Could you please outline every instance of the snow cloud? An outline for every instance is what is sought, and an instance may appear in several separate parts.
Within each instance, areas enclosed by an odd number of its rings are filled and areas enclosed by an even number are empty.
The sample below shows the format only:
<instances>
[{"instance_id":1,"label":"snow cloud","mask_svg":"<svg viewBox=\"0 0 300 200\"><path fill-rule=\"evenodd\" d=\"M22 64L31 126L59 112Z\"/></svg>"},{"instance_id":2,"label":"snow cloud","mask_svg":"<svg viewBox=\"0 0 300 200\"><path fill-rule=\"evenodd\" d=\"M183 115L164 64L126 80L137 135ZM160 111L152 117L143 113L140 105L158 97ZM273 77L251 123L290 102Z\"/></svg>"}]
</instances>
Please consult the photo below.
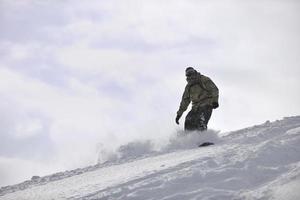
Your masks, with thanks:
<instances>
[{"instance_id":1,"label":"snow cloud","mask_svg":"<svg viewBox=\"0 0 300 200\"><path fill-rule=\"evenodd\" d=\"M194 66L202 73L211 77L220 89L220 108L214 112L209 126L214 129L227 131L287 116L299 114L300 108L299 56L300 49L299 2L292 0L238 1L234 0L222 1L143 1L134 0L122 1L118 0L106 1L74 1L0 0L0 133L1 139L0 143L1 185L12 184L34 175L49 173L59 170L85 166L96 162L98 147L115 148L120 145L139 138L149 139L165 137L181 127L175 126L174 119L185 84L184 69L188 66Z\"/></svg>"}]
</instances>

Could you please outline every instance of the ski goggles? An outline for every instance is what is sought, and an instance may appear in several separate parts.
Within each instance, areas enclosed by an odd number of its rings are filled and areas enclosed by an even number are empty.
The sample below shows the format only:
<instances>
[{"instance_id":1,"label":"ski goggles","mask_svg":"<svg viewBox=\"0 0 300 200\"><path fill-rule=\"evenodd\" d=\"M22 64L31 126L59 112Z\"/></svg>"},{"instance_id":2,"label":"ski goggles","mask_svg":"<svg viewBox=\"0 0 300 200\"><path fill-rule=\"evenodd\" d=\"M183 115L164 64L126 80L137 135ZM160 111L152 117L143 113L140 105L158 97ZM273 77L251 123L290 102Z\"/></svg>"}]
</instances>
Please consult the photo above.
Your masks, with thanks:
<instances>
[{"instance_id":1,"label":"ski goggles","mask_svg":"<svg viewBox=\"0 0 300 200\"><path fill-rule=\"evenodd\" d=\"M196 74L196 70L192 69L191 69L187 71L186 72L186 77L190 77Z\"/></svg>"}]
</instances>

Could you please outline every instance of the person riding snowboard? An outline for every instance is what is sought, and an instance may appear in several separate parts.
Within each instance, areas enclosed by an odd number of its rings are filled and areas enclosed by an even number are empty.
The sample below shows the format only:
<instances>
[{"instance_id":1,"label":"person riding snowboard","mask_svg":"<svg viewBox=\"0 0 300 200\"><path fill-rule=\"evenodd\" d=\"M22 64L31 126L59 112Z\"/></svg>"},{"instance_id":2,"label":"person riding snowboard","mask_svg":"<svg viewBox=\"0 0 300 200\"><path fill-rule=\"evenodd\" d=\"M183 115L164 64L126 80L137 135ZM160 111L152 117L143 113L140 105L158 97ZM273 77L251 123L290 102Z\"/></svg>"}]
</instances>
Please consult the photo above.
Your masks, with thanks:
<instances>
[{"instance_id":1,"label":"person riding snowboard","mask_svg":"<svg viewBox=\"0 0 300 200\"><path fill-rule=\"evenodd\" d=\"M184 112L188 107L191 101L192 103L192 109L187 115L185 119L184 129L188 131L192 131L197 130L202 131L207 130L207 125L212 113L212 110L218 108L219 106L218 102L219 92L218 88L210 78L201 74L191 67L187 67L185 72L186 74L187 86L186 84L185 90L183 94L179 109L177 112L176 123L179 124L179 120Z\"/></svg>"}]
</instances>

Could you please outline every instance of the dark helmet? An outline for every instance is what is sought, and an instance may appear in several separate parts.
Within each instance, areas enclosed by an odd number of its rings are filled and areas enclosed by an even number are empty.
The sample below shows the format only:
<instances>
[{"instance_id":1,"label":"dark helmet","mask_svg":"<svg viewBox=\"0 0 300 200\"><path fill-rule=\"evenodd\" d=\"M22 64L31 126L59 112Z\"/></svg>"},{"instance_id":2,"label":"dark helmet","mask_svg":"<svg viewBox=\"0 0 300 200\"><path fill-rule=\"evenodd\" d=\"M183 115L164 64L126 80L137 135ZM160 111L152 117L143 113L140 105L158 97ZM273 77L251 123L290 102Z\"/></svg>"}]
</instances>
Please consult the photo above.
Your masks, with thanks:
<instances>
[{"instance_id":1,"label":"dark helmet","mask_svg":"<svg viewBox=\"0 0 300 200\"><path fill-rule=\"evenodd\" d=\"M197 71L192 67L187 67L185 71L186 76L188 77L193 75L197 73Z\"/></svg>"}]
</instances>

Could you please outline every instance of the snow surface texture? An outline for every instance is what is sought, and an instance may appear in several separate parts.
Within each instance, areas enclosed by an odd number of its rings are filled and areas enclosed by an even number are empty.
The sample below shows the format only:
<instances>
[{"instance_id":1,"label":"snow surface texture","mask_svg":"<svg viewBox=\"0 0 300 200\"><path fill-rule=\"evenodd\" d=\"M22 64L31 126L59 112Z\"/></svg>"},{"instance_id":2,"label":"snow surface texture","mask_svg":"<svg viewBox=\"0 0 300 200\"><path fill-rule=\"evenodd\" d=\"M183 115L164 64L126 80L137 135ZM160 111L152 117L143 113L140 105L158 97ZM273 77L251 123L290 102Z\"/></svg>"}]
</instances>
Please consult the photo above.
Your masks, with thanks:
<instances>
[{"instance_id":1,"label":"snow surface texture","mask_svg":"<svg viewBox=\"0 0 300 200\"><path fill-rule=\"evenodd\" d=\"M18 200L25 199L101 199L105 200L128 199L144 200L149 199L176 199L233 200L251 199L300 200L300 116L298 116L260 125L229 133L219 138L217 133L211 130L205 133L192 133L183 138L182 133L172 138L168 144L158 149L149 141L131 143L121 147L117 153L109 156L106 163L56 174L44 177L35 177L31 180L17 185L0 188L0 199L14 199ZM217 143L212 146L197 148L197 144L208 140Z\"/></svg>"}]
</instances>

